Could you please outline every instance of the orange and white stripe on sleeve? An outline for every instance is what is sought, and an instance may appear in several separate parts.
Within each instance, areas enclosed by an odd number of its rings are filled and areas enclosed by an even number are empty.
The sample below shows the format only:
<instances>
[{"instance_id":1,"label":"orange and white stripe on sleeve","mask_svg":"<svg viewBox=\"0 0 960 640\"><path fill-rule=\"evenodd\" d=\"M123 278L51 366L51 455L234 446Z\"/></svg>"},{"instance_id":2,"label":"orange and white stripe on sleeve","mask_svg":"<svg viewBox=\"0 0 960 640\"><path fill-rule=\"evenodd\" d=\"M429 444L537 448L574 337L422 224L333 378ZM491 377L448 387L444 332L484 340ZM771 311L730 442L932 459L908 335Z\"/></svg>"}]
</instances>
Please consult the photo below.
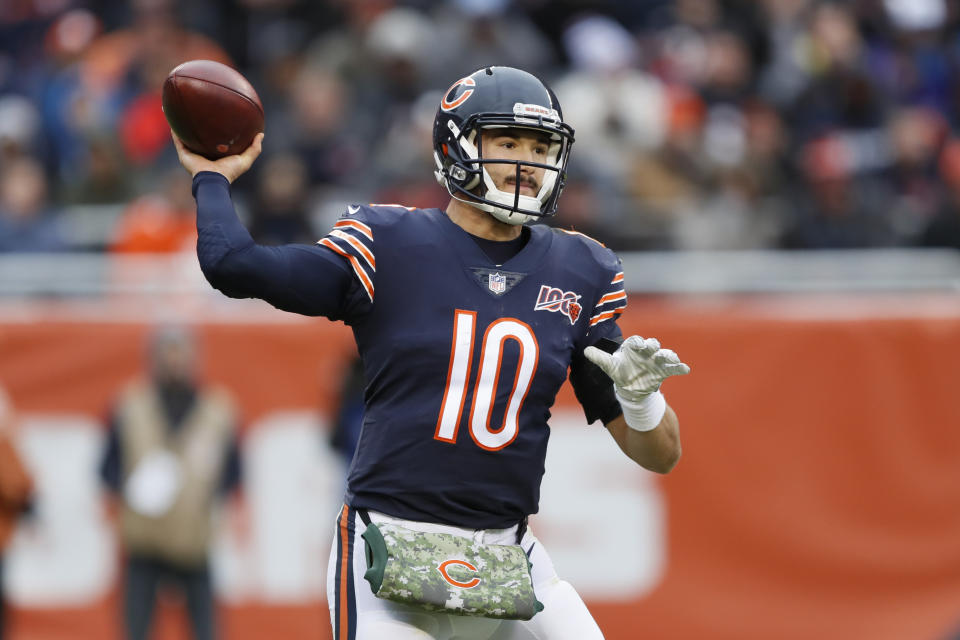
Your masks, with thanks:
<instances>
[{"instance_id":1,"label":"orange and white stripe on sleeve","mask_svg":"<svg viewBox=\"0 0 960 640\"><path fill-rule=\"evenodd\" d=\"M370 226L358 220L348 219L341 219L336 223L331 231L317 243L333 251L345 259L350 265L372 303L374 296L374 277L376 268L374 253L373 232Z\"/></svg>"},{"instance_id":2,"label":"orange and white stripe on sleeve","mask_svg":"<svg viewBox=\"0 0 960 640\"><path fill-rule=\"evenodd\" d=\"M588 322L591 328L602 322L610 320L615 320L623 311L627 305L627 295L624 286L623 272L622 271L615 274L605 292L600 298L593 310L593 314Z\"/></svg>"}]
</instances>

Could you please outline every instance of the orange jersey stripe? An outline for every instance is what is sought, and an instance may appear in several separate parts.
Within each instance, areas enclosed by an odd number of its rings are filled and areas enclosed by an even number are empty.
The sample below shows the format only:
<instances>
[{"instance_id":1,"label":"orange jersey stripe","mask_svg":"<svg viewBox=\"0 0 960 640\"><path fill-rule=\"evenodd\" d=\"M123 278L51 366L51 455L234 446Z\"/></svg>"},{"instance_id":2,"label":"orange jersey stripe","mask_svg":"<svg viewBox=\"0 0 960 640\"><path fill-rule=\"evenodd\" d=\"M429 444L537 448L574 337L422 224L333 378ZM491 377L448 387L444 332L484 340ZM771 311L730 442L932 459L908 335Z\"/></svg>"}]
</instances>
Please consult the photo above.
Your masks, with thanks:
<instances>
[{"instance_id":1,"label":"orange jersey stripe","mask_svg":"<svg viewBox=\"0 0 960 640\"><path fill-rule=\"evenodd\" d=\"M334 229L329 234L344 240L360 253L370 266L371 268L375 270L375 260L373 255L365 245L354 237L342 231Z\"/></svg>"},{"instance_id":2,"label":"orange jersey stripe","mask_svg":"<svg viewBox=\"0 0 960 640\"><path fill-rule=\"evenodd\" d=\"M340 561L341 562L340 573L341 578L339 586L340 594L340 638L337 640L349 640L348 582L349 566L351 551L349 543L349 533L348 529L349 515L349 507L345 504L342 509L340 521L340 534L342 551Z\"/></svg>"},{"instance_id":3,"label":"orange jersey stripe","mask_svg":"<svg viewBox=\"0 0 960 640\"><path fill-rule=\"evenodd\" d=\"M356 229L372 241L373 237L372 231L370 227L356 220L341 220L334 224L334 227L348 227Z\"/></svg>"},{"instance_id":4,"label":"orange jersey stripe","mask_svg":"<svg viewBox=\"0 0 960 640\"><path fill-rule=\"evenodd\" d=\"M622 299L626 299L626 294L623 290L619 292L611 293L605 295L598 301L597 306L598 306L614 301Z\"/></svg>"},{"instance_id":5,"label":"orange jersey stripe","mask_svg":"<svg viewBox=\"0 0 960 640\"><path fill-rule=\"evenodd\" d=\"M332 250L348 260L353 268L355 273L360 280L372 303L374 296L374 289L373 284L355 256L349 254L339 247L332 241L327 238L323 238L318 243Z\"/></svg>"},{"instance_id":6,"label":"orange jersey stripe","mask_svg":"<svg viewBox=\"0 0 960 640\"><path fill-rule=\"evenodd\" d=\"M616 283L621 282L625 279L624 278L623 272L619 272L621 273L616 274L614 278L612 279L611 284L615 284Z\"/></svg>"},{"instance_id":7,"label":"orange jersey stripe","mask_svg":"<svg viewBox=\"0 0 960 640\"><path fill-rule=\"evenodd\" d=\"M594 326L600 322L618 315L622 314L622 308L611 311L602 313L595 316L591 318L590 322L590 326Z\"/></svg>"}]
</instances>

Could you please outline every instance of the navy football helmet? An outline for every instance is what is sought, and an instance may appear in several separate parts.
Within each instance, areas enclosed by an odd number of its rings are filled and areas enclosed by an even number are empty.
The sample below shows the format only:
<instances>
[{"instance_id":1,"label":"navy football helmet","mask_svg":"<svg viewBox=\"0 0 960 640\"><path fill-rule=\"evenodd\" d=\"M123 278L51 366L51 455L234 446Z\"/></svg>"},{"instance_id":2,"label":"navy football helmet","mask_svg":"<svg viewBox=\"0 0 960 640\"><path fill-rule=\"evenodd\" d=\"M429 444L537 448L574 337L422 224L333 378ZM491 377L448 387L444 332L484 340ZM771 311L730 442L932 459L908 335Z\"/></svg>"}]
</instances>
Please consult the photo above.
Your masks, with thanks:
<instances>
[{"instance_id":1,"label":"navy football helmet","mask_svg":"<svg viewBox=\"0 0 960 640\"><path fill-rule=\"evenodd\" d=\"M435 119L433 137L437 180L447 189L451 196L488 212L499 220L509 224L522 224L552 215L556 212L558 199L565 183L565 171L574 137L574 129L562 121L562 113L556 96L542 81L527 72L509 67L495 66L481 69L455 82L444 95ZM550 141L545 163L482 158L482 137L485 130L506 127L529 129L546 133ZM506 192L498 189L484 166L491 163L515 165L517 176L514 192ZM520 173L523 166L545 169L543 183L536 196L520 195Z\"/></svg>"}]
</instances>

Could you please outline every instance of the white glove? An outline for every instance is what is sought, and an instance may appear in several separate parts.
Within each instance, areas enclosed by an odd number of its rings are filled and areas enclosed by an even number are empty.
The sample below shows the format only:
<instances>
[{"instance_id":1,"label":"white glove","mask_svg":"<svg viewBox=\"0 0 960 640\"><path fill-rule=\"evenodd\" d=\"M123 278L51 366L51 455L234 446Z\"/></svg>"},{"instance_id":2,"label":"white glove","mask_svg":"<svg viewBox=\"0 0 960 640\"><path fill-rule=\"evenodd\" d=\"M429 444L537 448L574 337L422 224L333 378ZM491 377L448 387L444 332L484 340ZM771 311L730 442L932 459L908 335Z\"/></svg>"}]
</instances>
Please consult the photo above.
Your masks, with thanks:
<instances>
[{"instance_id":1,"label":"white glove","mask_svg":"<svg viewBox=\"0 0 960 640\"><path fill-rule=\"evenodd\" d=\"M661 349L659 341L654 338L646 339L636 335L629 337L612 355L592 346L584 350L585 357L603 370L614 382L616 394L624 412L624 418L630 427L640 431L650 430L658 425L666 409L666 402L659 390L660 385L668 376L689 374L691 368L682 362L674 351L667 349Z\"/></svg>"}]
</instances>

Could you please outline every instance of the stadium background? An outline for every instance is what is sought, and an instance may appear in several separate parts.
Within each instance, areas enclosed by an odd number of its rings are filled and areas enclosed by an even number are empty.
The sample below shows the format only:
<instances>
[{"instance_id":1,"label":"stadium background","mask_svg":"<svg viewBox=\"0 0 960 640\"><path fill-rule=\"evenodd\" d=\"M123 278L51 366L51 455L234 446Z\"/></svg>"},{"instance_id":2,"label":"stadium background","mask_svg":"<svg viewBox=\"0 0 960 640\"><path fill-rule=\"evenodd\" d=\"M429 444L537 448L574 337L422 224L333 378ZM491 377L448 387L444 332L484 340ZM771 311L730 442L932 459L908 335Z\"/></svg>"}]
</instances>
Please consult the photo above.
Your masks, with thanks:
<instances>
[{"instance_id":1,"label":"stadium background","mask_svg":"<svg viewBox=\"0 0 960 640\"><path fill-rule=\"evenodd\" d=\"M324 440L351 352L344 328L283 314L259 303L224 300L204 283L195 264L189 179L176 162L159 106L159 86L168 70L186 58L214 58L235 64L257 87L267 112L265 155L234 190L243 215L260 242L314 241L348 202L394 202L433 207L446 201L431 177L430 125L440 93L455 79L484 64L511 64L537 72L554 87L578 136L558 224L591 234L622 253L631 302L622 327L669 343L693 366L694 374L665 388L682 419L685 456L674 474L660 479L633 468L604 435L585 427L567 389L558 405L538 532L596 614L608 638L947 639L960 629L960 412L955 401L960 331L960 144L958 3L946 0L593 2L521 0L392 1L223 0L219 2L6 0L0 6L0 378L21 413L16 439L40 485L35 515L23 523L8 553L7 587L14 604L13 639L118 638L118 551L94 474L105 411L119 384L141 368L143 335L157 322L185 322L201 328L205 376L234 388L244 413L245 499L229 506L214 558L227 638L328 638L322 576L344 468ZM158 638L182 638L182 613L167 602Z\"/></svg>"}]
</instances>

